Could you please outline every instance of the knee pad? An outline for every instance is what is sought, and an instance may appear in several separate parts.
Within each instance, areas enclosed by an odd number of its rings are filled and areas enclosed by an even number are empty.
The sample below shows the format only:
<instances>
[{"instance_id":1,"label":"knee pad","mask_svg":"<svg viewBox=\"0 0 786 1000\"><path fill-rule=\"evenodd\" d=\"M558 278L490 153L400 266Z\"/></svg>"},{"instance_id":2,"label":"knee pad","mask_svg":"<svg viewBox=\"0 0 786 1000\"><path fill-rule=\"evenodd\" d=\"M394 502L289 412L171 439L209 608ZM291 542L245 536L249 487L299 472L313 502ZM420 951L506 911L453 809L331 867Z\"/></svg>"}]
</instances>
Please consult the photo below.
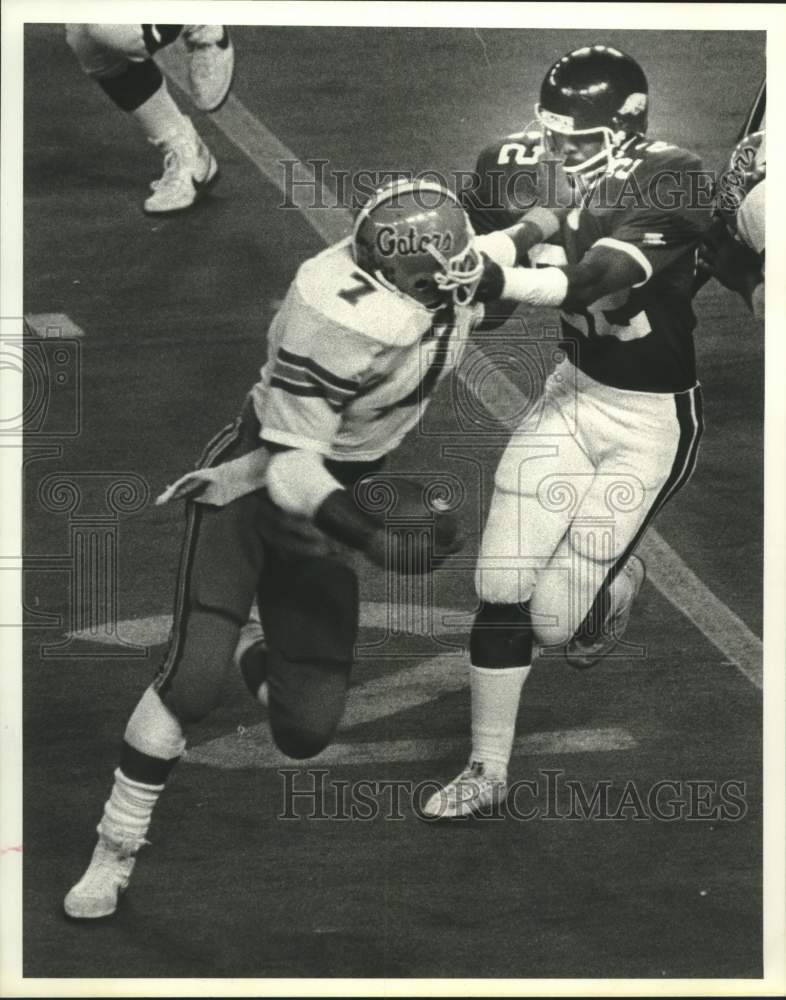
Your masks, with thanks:
<instances>
[{"instance_id":1,"label":"knee pad","mask_svg":"<svg viewBox=\"0 0 786 1000\"><path fill-rule=\"evenodd\" d=\"M156 93L163 84L163 76L157 64L152 60L125 63L119 73L109 76L96 77L96 81L112 101L122 110L128 112L134 111L147 101Z\"/></svg>"},{"instance_id":2,"label":"knee pad","mask_svg":"<svg viewBox=\"0 0 786 1000\"><path fill-rule=\"evenodd\" d=\"M474 620L470 636L470 649L471 663L475 666L489 668L505 668L530 665L532 661L533 641L532 621L528 604L495 604L483 602Z\"/></svg>"}]
</instances>

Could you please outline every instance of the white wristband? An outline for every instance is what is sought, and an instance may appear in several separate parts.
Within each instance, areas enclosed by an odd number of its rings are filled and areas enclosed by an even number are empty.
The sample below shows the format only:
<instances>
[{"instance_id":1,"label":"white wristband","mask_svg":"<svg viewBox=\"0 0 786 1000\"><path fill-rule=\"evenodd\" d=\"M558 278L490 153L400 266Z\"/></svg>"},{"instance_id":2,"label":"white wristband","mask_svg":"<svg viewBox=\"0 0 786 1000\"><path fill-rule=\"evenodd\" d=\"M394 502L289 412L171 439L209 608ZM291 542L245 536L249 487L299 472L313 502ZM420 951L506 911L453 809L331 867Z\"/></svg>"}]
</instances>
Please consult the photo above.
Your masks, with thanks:
<instances>
[{"instance_id":1,"label":"white wristband","mask_svg":"<svg viewBox=\"0 0 786 1000\"><path fill-rule=\"evenodd\" d=\"M559 268L551 267L533 269L520 267L503 267L504 284L501 298L527 303L536 306L560 306L565 299L568 289L568 280L564 271Z\"/></svg>"},{"instance_id":2,"label":"white wristband","mask_svg":"<svg viewBox=\"0 0 786 1000\"><path fill-rule=\"evenodd\" d=\"M498 231L476 237L475 241L477 249L484 253L496 263L501 266L513 266L516 262L516 247L511 237L501 231Z\"/></svg>"}]
</instances>

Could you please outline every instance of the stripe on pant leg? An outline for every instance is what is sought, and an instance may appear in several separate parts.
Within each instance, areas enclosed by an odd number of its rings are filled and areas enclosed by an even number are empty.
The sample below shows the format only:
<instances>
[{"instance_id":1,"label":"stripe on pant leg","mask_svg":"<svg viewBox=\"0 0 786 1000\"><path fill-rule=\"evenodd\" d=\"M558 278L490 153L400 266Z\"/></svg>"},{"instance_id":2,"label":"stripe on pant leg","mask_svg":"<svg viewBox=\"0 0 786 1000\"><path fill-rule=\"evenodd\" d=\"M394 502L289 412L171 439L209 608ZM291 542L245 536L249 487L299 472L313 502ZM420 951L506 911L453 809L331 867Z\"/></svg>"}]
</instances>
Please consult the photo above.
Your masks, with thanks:
<instances>
[{"instance_id":1,"label":"stripe on pant leg","mask_svg":"<svg viewBox=\"0 0 786 1000\"><path fill-rule=\"evenodd\" d=\"M188 501L186 505L186 526L177 577L172 629L169 646L152 685L161 693L168 685L176 670L185 640L188 599L193 562L203 510L199 503ZM199 469L217 464L227 451L235 445L241 434L240 419L225 427L209 441L197 465Z\"/></svg>"},{"instance_id":2,"label":"stripe on pant leg","mask_svg":"<svg viewBox=\"0 0 786 1000\"><path fill-rule=\"evenodd\" d=\"M145 47L152 56L162 48L172 43L179 35L184 25L155 24L141 24Z\"/></svg>"},{"instance_id":3,"label":"stripe on pant leg","mask_svg":"<svg viewBox=\"0 0 786 1000\"><path fill-rule=\"evenodd\" d=\"M703 411L700 385L696 384L691 390L674 395L675 407L680 433L676 454L668 477L632 540L610 568L590 608L576 633L577 637L586 638L596 634L605 620L609 610L610 587L617 574L638 545L652 521L665 504L690 478L695 468L701 436L703 432Z\"/></svg>"}]
</instances>

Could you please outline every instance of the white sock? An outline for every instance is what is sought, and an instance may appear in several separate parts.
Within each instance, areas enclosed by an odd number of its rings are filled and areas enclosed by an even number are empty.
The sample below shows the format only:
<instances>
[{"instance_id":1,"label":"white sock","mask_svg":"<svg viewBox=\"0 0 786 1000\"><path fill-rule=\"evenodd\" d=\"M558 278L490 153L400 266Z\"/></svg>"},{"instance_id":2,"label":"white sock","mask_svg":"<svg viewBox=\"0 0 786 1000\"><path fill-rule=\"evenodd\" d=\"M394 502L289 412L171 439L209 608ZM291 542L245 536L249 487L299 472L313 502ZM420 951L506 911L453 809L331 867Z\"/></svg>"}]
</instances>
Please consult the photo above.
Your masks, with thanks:
<instances>
[{"instance_id":1,"label":"white sock","mask_svg":"<svg viewBox=\"0 0 786 1000\"><path fill-rule=\"evenodd\" d=\"M505 779L515 733L515 727L522 687L531 669L531 665L508 668L485 668L472 665L470 669L472 717L472 752L469 761L483 763L485 774L496 779Z\"/></svg>"},{"instance_id":2,"label":"white sock","mask_svg":"<svg viewBox=\"0 0 786 1000\"><path fill-rule=\"evenodd\" d=\"M151 821L153 809L165 785L148 785L129 779L119 768L114 771L114 785L109 799L105 804L103 816L98 827L98 832L114 841L129 842L138 847L145 842L145 837Z\"/></svg>"},{"instance_id":3,"label":"white sock","mask_svg":"<svg viewBox=\"0 0 786 1000\"><path fill-rule=\"evenodd\" d=\"M130 113L135 118L150 141L156 143L166 140L183 131L187 126L188 119L182 114L170 94L165 79L158 90L146 101Z\"/></svg>"}]
</instances>

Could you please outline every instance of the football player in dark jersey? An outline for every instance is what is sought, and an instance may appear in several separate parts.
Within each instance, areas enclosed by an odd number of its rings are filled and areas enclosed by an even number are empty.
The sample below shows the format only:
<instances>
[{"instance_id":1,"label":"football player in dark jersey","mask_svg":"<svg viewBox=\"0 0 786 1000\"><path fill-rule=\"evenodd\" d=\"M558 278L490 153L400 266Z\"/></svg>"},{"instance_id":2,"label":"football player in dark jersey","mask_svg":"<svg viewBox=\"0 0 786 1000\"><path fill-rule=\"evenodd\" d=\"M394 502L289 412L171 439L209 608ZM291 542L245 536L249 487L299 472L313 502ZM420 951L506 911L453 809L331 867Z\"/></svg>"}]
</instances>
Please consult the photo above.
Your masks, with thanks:
<instances>
[{"instance_id":1,"label":"football player in dark jersey","mask_svg":"<svg viewBox=\"0 0 786 1000\"><path fill-rule=\"evenodd\" d=\"M697 247L710 220L711 196L697 156L667 142L646 138L649 87L640 65L615 48L597 45L580 48L557 61L545 75L536 114L540 130L511 136L480 154L478 182L464 200L477 232L505 229L486 268L483 295L561 310L563 360L547 380L541 396L514 433L500 461L475 577L480 604L471 633L472 749L467 769L431 799L424 810L429 817L459 817L483 810L503 799L521 688L531 668L534 645L567 644L567 660L576 667L590 667L619 641L644 578L644 567L634 550L657 512L692 475L702 428L701 393L696 379L691 301ZM551 167L551 191L543 191L544 165ZM539 205L523 204L536 190Z\"/></svg>"}]
</instances>

